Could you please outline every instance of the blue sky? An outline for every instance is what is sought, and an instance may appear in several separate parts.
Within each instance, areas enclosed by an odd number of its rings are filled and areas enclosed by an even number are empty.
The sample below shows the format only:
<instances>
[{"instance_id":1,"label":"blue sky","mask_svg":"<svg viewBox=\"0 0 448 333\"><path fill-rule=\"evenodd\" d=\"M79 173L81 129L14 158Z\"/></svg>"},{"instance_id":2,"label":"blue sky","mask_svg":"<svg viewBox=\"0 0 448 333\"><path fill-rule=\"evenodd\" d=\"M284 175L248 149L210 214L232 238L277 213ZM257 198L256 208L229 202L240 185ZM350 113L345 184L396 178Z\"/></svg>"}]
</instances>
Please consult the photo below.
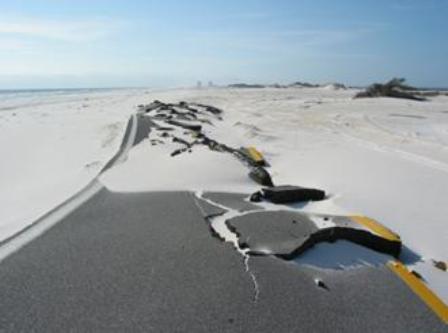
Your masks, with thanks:
<instances>
[{"instance_id":1,"label":"blue sky","mask_svg":"<svg viewBox=\"0 0 448 333\"><path fill-rule=\"evenodd\" d=\"M163 86L194 85L196 81L221 83L238 82L281 82L303 81L320 82L338 81L354 85L362 85L396 76L405 77L412 83L422 86L448 87L448 0L266 0L165 0L161 1L141 0L45 0L0 0L0 88L93 87L118 86Z\"/></svg>"}]
</instances>

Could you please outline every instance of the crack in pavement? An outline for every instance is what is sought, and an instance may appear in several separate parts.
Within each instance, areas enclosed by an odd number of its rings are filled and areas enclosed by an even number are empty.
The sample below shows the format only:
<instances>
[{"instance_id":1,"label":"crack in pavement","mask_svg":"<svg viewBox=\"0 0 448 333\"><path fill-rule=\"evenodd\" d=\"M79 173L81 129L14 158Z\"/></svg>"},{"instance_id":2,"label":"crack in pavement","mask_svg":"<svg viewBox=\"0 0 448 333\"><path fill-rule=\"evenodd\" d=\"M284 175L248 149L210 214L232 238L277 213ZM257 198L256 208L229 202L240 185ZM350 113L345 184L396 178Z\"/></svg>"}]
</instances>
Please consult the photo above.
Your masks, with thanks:
<instances>
[{"instance_id":1,"label":"crack in pavement","mask_svg":"<svg viewBox=\"0 0 448 333\"><path fill-rule=\"evenodd\" d=\"M239 234L230 229L226 222L233 218L247 214L249 212L238 212L238 211L222 205L203 196L203 191L196 191L194 194L197 199L202 200L210 204L218 207L226 211L224 214L216 216L206 217L207 220L209 220L212 231L218 235L220 239L226 242L232 243L234 247L242 256L245 269L245 271L250 277L252 281L254 289L254 295L253 302L256 304L259 298L260 290L256 275L251 271L249 263L250 256L248 253L250 248L242 248L239 244ZM203 214L205 216L207 216L195 199L196 204Z\"/></svg>"}]
</instances>

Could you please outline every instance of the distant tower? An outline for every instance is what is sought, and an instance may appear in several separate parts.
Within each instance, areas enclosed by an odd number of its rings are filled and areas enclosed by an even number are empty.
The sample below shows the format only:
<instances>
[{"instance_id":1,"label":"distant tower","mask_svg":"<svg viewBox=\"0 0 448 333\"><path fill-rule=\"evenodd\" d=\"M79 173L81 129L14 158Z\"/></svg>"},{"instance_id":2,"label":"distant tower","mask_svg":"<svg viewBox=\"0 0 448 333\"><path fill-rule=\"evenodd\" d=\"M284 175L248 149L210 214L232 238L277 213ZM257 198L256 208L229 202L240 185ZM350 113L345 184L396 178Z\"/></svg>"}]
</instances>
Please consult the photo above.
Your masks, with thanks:
<instances>
[{"instance_id":1,"label":"distant tower","mask_svg":"<svg viewBox=\"0 0 448 333\"><path fill-rule=\"evenodd\" d=\"M197 88L200 89L202 88L202 82L201 81L197 81Z\"/></svg>"},{"instance_id":2,"label":"distant tower","mask_svg":"<svg viewBox=\"0 0 448 333\"><path fill-rule=\"evenodd\" d=\"M208 83L208 87L213 87L214 85L212 81L209 81Z\"/></svg>"}]
</instances>

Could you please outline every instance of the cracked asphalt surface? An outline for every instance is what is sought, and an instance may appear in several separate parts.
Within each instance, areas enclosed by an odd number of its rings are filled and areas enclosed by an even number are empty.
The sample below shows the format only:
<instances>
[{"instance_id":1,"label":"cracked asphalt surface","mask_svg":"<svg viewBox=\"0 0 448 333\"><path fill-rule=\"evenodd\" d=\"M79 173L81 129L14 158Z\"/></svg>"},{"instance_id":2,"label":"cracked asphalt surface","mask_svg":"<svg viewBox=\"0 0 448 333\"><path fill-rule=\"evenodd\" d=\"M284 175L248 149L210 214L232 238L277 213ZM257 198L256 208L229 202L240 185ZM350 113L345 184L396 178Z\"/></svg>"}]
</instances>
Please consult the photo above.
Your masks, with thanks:
<instances>
[{"instance_id":1,"label":"cracked asphalt surface","mask_svg":"<svg viewBox=\"0 0 448 333\"><path fill-rule=\"evenodd\" d=\"M244 258L232 245L213 236L209 219L225 212L188 192L115 193L104 188L45 233L5 259L0 265L0 332L270 332L348 331L417 332L446 332L446 327L432 311L399 279L386 267L365 267L344 271L321 269L269 256ZM205 196L233 209L244 211L254 209L254 205L242 201L245 196L219 193L210 193ZM138 116L136 134L131 138L131 122L126 131L125 140L136 144L148 136L152 123ZM320 287L315 281L322 281L327 288Z\"/></svg>"},{"instance_id":2,"label":"cracked asphalt surface","mask_svg":"<svg viewBox=\"0 0 448 333\"><path fill-rule=\"evenodd\" d=\"M248 266L257 279L259 290L258 300L254 302L254 285L246 270L241 256L231 245L211 236L207 222L195 203L196 199L192 193L113 193L104 189L46 233L6 259L0 266L0 330L10 332L25 331L48 332L83 331L193 331L197 332L224 331L241 332L342 331L386 331L429 332L446 331L446 326L388 269L368 267L347 271L325 271L270 257L251 257ZM330 290L325 290L315 284L316 277L322 279Z\"/></svg>"}]
</instances>

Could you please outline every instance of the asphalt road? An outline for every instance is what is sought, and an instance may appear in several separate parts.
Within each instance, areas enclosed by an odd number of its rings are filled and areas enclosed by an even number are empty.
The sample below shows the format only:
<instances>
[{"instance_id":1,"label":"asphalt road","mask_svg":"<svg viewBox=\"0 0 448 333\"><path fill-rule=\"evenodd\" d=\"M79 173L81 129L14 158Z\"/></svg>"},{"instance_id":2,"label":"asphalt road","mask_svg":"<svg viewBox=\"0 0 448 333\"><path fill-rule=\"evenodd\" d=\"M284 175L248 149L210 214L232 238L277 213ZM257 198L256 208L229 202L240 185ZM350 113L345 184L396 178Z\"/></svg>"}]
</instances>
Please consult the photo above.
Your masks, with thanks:
<instances>
[{"instance_id":1,"label":"asphalt road","mask_svg":"<svg viewBox=\"0 0 448 333\"><path fill-rule=\"evenodd\" d=\"M43 235L3 261L0 267L0 328L4 331L66 332L71 331L164 331L192 332L231 331L246 332L341 331L442 332L446 327L407 287L386 268L364 268L348 271L324 271L269 257L256 257L249 260L250 271L256 278L258 294L251 276L246 270L241 255L229 245L212 236L207 222L195 204L193 195L189 193L150 193L130 194L112 193L104 189ZM316 285L315 278L322 279L329 289L324 289Z\"/></svg>"},{"instance_id":2,"label":"asphalt road","mask_svg":"<svg viewBox=\"0 0 448 333\"><path fill-rule=\"evenodd\" d=\"M0 264L0 332L269 332L311 332L345 331L352 332L447 332L446 325L399 279L386 267L366 267L345 271L327 270L301 265L273 257L250 257L247 267L241 255L230 245L213 236L206 216L197 201L191 192L114 193L103 188L47 231L4 259ZM317 280L324 281L325 288L316 284ZM225 200L234 204L230 197Z\"/></svg>"}]
</instances>

